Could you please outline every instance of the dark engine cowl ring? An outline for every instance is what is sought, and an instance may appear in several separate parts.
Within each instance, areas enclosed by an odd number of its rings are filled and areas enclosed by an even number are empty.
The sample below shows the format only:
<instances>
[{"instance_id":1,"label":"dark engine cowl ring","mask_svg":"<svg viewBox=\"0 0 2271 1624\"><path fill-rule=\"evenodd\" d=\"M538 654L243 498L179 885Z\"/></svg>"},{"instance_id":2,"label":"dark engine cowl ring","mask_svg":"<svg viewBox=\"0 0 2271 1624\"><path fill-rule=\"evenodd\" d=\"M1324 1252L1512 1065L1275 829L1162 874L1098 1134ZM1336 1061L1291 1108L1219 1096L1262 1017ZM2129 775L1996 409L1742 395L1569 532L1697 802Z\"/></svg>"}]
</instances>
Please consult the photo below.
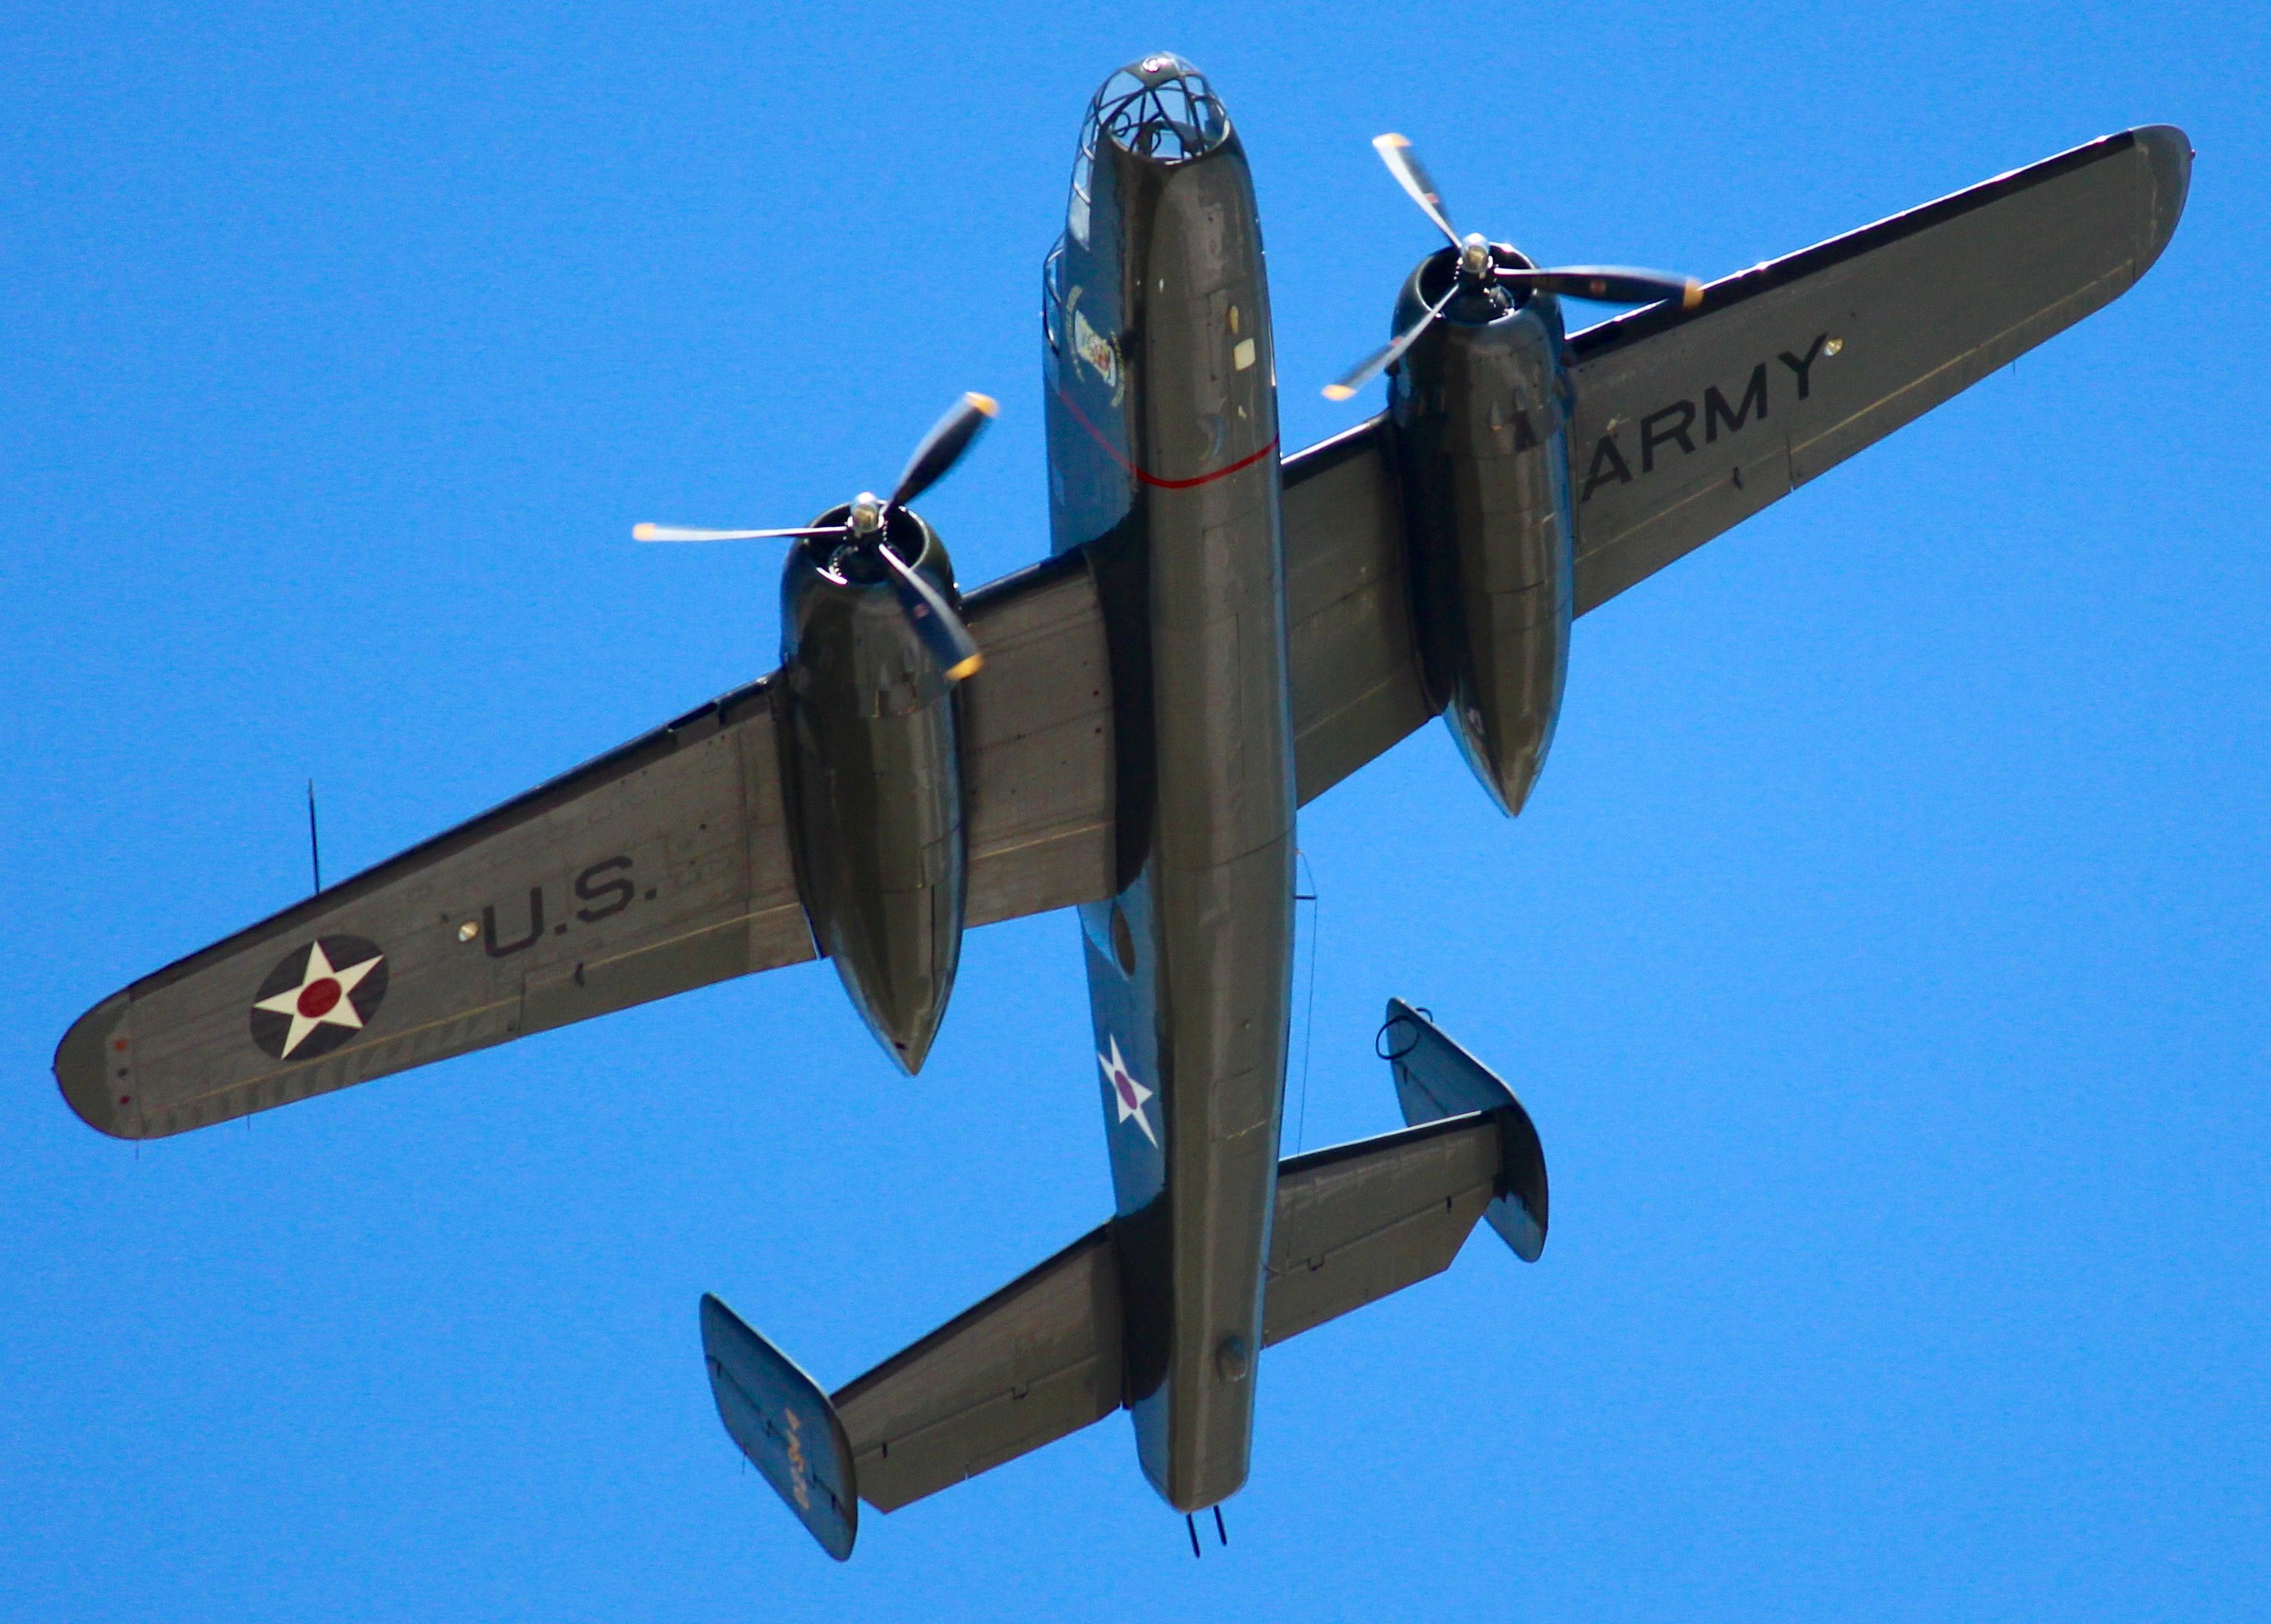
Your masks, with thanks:
<instances>
[{"instance_id":1,"label":"dark engine cowl ring","mask_svg":"<svg viewBox=\"0 0 2271 1624\"><path fill-rule=\"evenodd\" d=\"M882 584L887 580L887 568L868 551L873 543L832 537L809 537L797 544L804 562L815 571L836 584L861 586ZM905 562L932 576L951 597L955 597L950 572L941 573L935 557L934 533L916 514L902 508L884 510L882 543ZM814 529L848 525L853 510L851 503L843 503L829 509L811 521Z\"/></svg>"},{"instance_id":2,"label":"dark engine cowl ring","mask_svg":"<svg viewBox=\"0 0 2271 1624\"><path fill-rule=\"evenodd\" d=\"M1441 311L1438 319L1464 325L1483 325L1504 317L1522 302L1514 292L1493 284L1468 281L1459 276L1460 252L1448 246L1427 256L1408 277L1396 309L1390 331L1404 332L1448 295L1452 295Z\"/></svg>"}]
</instances>

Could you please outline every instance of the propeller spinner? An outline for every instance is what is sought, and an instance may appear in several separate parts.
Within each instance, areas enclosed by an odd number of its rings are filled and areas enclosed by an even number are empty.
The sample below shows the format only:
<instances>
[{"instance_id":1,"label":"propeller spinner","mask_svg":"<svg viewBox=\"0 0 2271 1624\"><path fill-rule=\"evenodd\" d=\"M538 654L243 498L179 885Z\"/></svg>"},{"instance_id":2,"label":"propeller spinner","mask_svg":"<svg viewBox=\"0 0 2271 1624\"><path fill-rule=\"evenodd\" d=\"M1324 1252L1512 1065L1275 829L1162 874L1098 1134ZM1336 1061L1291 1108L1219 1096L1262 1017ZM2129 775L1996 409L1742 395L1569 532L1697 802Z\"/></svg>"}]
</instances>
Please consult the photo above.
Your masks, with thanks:
<instances>
[{"instance_id":1,"label":"propeller spinner","mask_svg":"<svg viewBox=\"0 0 2271 1624\"><path fill-rule=\"evenodd\" d=\"M933 427L912 453L888 499L863 491L853 502L843 524L781 529L737 530L697 529L643 523L634 527L634 540L643 542L699 542L732 540L838 539L878 562L920 640L949 681L962 681L979 669L983 659L962 616L932 582L886 543L890 518L942 479L955 466L1000 408L987 395L966 392Z\"/></svg>"},{"instance_id":2,"label":"propeller spinner","mask_svg":"<svg viewBox=\"0 0 2271 1624\"><path fill-rule=\"evenodd\" d=\"M1458 252L1456 275L1448 291L1387 345L1322 391L1329 399L1343 400L1402 357L1460 293L1544 292L1577 299L1617 303L1649 303L1673 298L1690 309L1701 302L1703 284L1694 279L1632 267L1588 265L1537 268L1508 244L1489 242L1480 233L1461 235L1448 219L1438 190L1408 138L1392 132L1375 138L1374 145L1394 178Z\"/></svg>"}]
</instances>

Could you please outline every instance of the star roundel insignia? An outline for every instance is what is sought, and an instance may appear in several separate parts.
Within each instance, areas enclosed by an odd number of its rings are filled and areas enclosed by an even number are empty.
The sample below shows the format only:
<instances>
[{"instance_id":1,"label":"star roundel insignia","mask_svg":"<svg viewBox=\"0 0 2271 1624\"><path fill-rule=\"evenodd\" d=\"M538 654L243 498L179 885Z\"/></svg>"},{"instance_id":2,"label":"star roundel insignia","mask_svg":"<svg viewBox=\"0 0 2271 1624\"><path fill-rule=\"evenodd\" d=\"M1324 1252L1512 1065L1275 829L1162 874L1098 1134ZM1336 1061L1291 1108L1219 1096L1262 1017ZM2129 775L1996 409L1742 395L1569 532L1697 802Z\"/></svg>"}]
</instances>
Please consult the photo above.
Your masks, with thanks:
<instances>
[{"instance_id":1,"label":"star roundel insignia","mask_svg":"<svg viewBox=\"0 0 2271 1624\"><path fill-rule=\"evenodd\" d=\"M1114 1036L1109 1039L1110 1056L1099 1054L1098 1057L1117 1114L1117 1124L1133 1120L1146 1138L1156 1147L1159 1144L1143 1106L1153 1097L1154 1091L1141 1084L1128 1067Z\"/></svg>"},{"instance_id":2,"label":"star roundel insignia","mask_svg":"<svg viewBox=\"0 0 2271 1624\"><path fill-rule=\"evenodd\" d=\"M260 986L249 1012L250 1036L262 1050L279 1060L310 1059L338 1048L361 1031L378 1009L389 983L385 957L375 944L359 936L328 935L287 954Z\"/></svg>"}]
</instances>

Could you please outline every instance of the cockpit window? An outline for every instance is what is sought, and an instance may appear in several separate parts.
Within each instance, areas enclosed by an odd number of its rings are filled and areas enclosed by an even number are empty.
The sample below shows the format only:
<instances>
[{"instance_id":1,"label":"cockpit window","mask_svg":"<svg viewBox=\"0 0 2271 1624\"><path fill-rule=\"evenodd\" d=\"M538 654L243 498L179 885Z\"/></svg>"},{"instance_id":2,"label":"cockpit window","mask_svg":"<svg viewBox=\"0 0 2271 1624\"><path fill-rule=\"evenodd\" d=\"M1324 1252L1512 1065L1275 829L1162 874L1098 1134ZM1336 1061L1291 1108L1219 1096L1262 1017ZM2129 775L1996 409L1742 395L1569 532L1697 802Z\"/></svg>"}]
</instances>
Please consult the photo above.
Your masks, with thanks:
<instances>
[{"instance_id":1,"label":"cockpit window","mask_svg":"<svg viewBox=\"0 0 2271 1624\"><path fill-rule=\"evenodd\" d=\"M1200 157L1219 146L1230 131L1227 115L1202 76L1191 64L1172 55L1159 54L1115 73L1098 93L1083 131L1083 148L1092 152L1094 131L1098 129L1126 151L1157 161L1175 162Z\"/></svg>"},{"instance_id":2,"label":"cockpit window","mask_svg":"<svg viewBox=\"0 0 2271 1624\"><path fill-rule=\"evenodd\" d=\"M1083 129L1081 147L1076 162L1068 208L1068 225L1070 235L1083 248L1089 247L1092 195L1093 156L1093 118L1089 125Z\"/></svg>"}]
</instances>

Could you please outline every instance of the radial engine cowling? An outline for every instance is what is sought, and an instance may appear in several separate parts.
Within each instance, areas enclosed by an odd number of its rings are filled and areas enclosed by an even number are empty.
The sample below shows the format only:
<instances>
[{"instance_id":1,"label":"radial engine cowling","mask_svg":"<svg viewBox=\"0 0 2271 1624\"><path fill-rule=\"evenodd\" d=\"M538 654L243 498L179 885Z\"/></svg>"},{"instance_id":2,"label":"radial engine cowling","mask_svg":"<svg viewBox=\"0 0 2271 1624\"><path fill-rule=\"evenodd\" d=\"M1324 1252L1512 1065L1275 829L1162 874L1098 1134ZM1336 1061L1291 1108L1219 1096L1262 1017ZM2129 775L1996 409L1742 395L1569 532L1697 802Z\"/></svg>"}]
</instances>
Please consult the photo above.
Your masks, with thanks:
<instances>
[{"instance_id":1,"label":"radial engine cowling","mask_svg":"<svg viewBox=\"0 0 2271 1624\"><path fill-rule=\"evenodd\" d=\"M1517 814L1530 794L1552 741L1563 691L1574 598L1572 539L1566 444L1567 408L1557 368L1564 335L1557 300L1538 293L1517 303L1492 290L1462 292L1404 356L1390 381L1390 404L1410 542L1412 608L1429 687L1465 757L1502 811ZM1448 249L1423 262L1405 284L1396 311L1396 331L1403 331L1450 289L1458 257Z\"/></svg>"},{"instance_id":2,"label":"radial engine cowling","mask_svg":"<svg viewBox=\"0 0 2271 1624\"><path fill-rule=\"evenodd\" d=\"M963 792L953 684L923 647L875 559L828 539L806 539L793 550L783 575L783 666L786 693L783 751L803 902L818 946L830 957L853 1002L891 1056L911 1075L921 1066L943 1016L957 971L964 922L966 868ZM950 561L934 531L911 512L890 512L887 544L957 603ZM850 510L840 507L817 519L815 527L842 523Z\"/></svg>"}]
</instances>

